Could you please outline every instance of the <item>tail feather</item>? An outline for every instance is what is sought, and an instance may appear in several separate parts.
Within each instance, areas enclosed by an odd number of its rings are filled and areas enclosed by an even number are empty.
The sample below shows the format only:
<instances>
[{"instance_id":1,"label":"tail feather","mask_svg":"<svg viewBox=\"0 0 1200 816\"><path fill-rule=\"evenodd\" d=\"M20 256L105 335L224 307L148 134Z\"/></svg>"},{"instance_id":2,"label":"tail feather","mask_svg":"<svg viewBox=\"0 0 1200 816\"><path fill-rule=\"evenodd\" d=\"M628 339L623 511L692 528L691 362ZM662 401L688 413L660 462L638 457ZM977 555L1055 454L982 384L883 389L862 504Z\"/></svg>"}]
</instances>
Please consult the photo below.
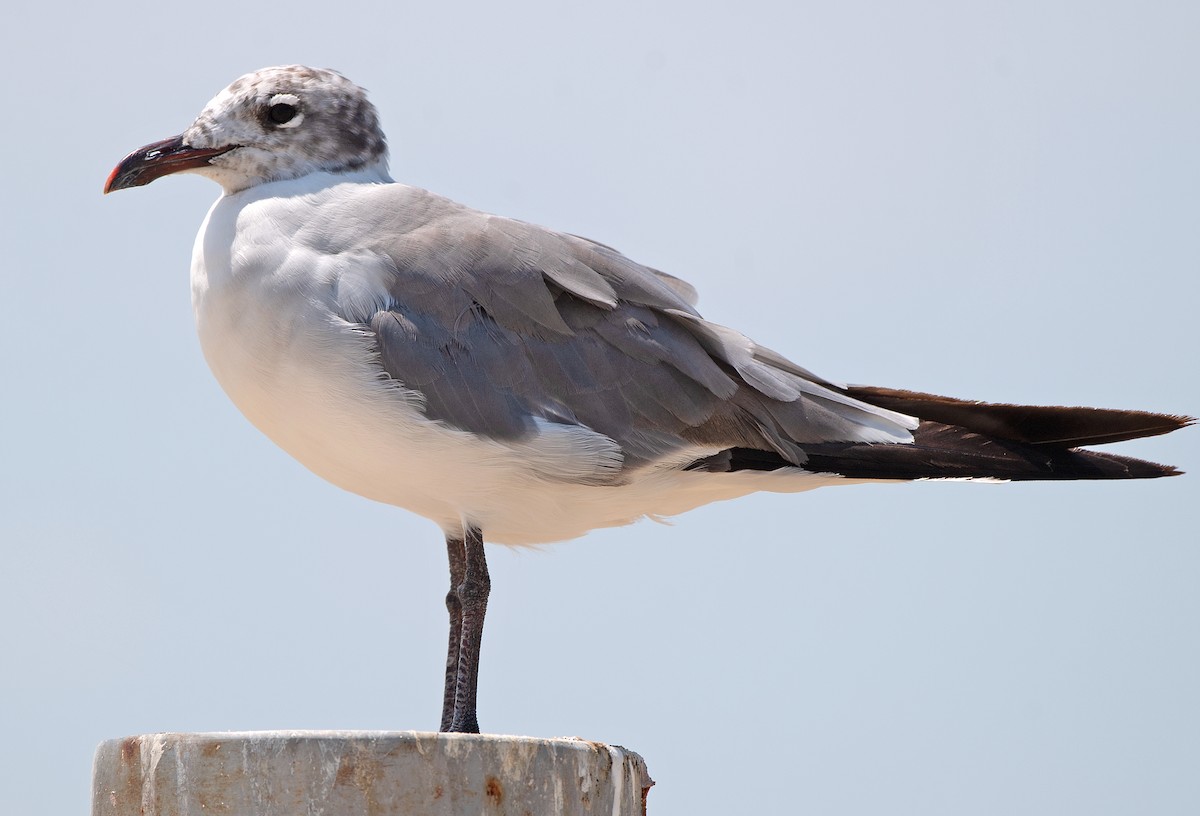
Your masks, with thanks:
<instances>
[{"instance_id":1,"label":"tail feather","mask_svg":"<svg viewBox=\"0 0 1200 816\"><path fill-rule=\"evenodd\" d=\"M1065 448L1112 443L1168 433L1193 423L1194 418L1148 412L1075 407L1011 405L970 401L911 391L867 386L849 386L845 392L855 399L934 422L957 426L991 437L1040 447Z\"/></svg>"}]
</instances>

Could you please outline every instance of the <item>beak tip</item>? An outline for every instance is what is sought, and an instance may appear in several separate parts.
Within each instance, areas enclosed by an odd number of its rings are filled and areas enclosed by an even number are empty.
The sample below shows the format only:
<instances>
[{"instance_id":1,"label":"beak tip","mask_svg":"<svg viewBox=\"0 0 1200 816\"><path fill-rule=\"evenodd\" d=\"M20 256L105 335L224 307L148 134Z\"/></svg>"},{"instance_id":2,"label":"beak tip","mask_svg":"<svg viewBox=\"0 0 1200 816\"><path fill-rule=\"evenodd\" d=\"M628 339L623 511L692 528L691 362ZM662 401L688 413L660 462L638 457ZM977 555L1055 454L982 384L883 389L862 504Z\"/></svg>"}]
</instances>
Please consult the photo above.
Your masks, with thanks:
<instances>
[{"instance_id":1,"label":"beak tip","mask_svg":"<svg viewBox=\"0 0 1200 816\"><path fill-rule=\"evenodd\" d=\"M118 165L111 171L104 184L102 192L106 195L121 190L147 183L146 181L138 181L142 174L135 169L128 167L123 163Z\"/></svg>"},{"instance_id":2,"label":"beak tip","mask_svg":"<svg viewBox=\"0 0 1200 816\"><path fill-rule=\"evenodd\" d=\"M105 181L102 192L105 195L134 186L138 186L138 179L142 174L138 165L130 162L132 155L114 167Z\"/></svg>"}]
</instances>

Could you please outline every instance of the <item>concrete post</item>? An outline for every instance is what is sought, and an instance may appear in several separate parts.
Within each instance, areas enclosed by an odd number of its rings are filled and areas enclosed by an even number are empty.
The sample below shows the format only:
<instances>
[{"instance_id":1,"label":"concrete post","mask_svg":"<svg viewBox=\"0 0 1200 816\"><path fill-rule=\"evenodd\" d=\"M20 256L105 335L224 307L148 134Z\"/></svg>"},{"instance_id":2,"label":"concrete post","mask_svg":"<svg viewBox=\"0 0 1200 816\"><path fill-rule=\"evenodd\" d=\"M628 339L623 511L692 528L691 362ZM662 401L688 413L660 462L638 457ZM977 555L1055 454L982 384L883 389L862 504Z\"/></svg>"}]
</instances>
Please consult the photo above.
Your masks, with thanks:
<instances>
[{"instance_id":1,"label":"concrete post","mask_svg":"<svg viewBox=\"0 0 1200 816\"><path fill-rule=\"evenodd\" d=\"M599 814L606 816L645 816L645 796L653 783L640 756L623 748L580 740L411 732L283 732L156 734L106 741L97 749L94 766L92 816L468 816L569 816Z\"/></svg>"}]
</instances>

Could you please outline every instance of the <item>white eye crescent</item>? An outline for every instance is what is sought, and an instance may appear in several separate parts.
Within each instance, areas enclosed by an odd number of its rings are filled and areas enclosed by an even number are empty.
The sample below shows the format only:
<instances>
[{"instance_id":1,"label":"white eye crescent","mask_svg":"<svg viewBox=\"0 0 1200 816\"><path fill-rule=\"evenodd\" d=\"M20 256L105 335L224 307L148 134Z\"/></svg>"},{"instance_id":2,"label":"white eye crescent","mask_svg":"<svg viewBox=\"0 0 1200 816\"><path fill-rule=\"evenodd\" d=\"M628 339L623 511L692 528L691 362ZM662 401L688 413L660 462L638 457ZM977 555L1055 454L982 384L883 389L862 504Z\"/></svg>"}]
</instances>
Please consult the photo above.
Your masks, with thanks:
<instances>
[{"instance_id":1,"label":"white eye crescent","mask_svg":"<svg viewBox=\"0 0 1200 816\"><path fill-rule=\"evenodd\" d=\"M273 96L267 104L265 112L265 120L271 125L278 128L293 128L298 126L304 118L300 105L300 99L293 94L281 93Z\"/></svg>"}]
</instances>

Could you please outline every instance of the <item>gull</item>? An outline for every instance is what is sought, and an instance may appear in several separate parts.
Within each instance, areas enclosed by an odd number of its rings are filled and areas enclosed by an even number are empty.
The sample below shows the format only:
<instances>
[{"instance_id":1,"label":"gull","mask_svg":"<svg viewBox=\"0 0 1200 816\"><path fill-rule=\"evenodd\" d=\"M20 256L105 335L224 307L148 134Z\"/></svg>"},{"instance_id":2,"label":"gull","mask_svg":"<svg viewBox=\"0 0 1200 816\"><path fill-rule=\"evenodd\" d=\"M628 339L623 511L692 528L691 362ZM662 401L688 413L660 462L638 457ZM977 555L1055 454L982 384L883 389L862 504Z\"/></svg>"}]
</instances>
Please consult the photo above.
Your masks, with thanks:
<instances>
[{"instance_id":1,"label":"gull","mask_svg":"<svg viewBox=\"0 0 1200 816\"><path fill-rule=\"evenodd\" d=\"M1129 479L1177 475L1172 467L1079 448L1166 433L1192 423L1192 418L1146 412L984 403L896 389L846 385L822 378L741 333L701 318L694 288L680 279L636 263L605 244L476 210L389 177L387 143L365 91L334 71L291 65L263 69L241 77L212 99L183 134L134 150L111 171L104 192L142 186L170 173L199 173L224 190L199 228L191 263L192 302L202 351L219 384L251 423L315 474L355 494L407 509L437 523L444 532L450 567L450 632L440 730L475 733L480 644L490 587L483 542L528 545L575 538L593 529L676 515L704 504L760 491L791 492L871 481Z\"/></svg>"}]
</instances>

